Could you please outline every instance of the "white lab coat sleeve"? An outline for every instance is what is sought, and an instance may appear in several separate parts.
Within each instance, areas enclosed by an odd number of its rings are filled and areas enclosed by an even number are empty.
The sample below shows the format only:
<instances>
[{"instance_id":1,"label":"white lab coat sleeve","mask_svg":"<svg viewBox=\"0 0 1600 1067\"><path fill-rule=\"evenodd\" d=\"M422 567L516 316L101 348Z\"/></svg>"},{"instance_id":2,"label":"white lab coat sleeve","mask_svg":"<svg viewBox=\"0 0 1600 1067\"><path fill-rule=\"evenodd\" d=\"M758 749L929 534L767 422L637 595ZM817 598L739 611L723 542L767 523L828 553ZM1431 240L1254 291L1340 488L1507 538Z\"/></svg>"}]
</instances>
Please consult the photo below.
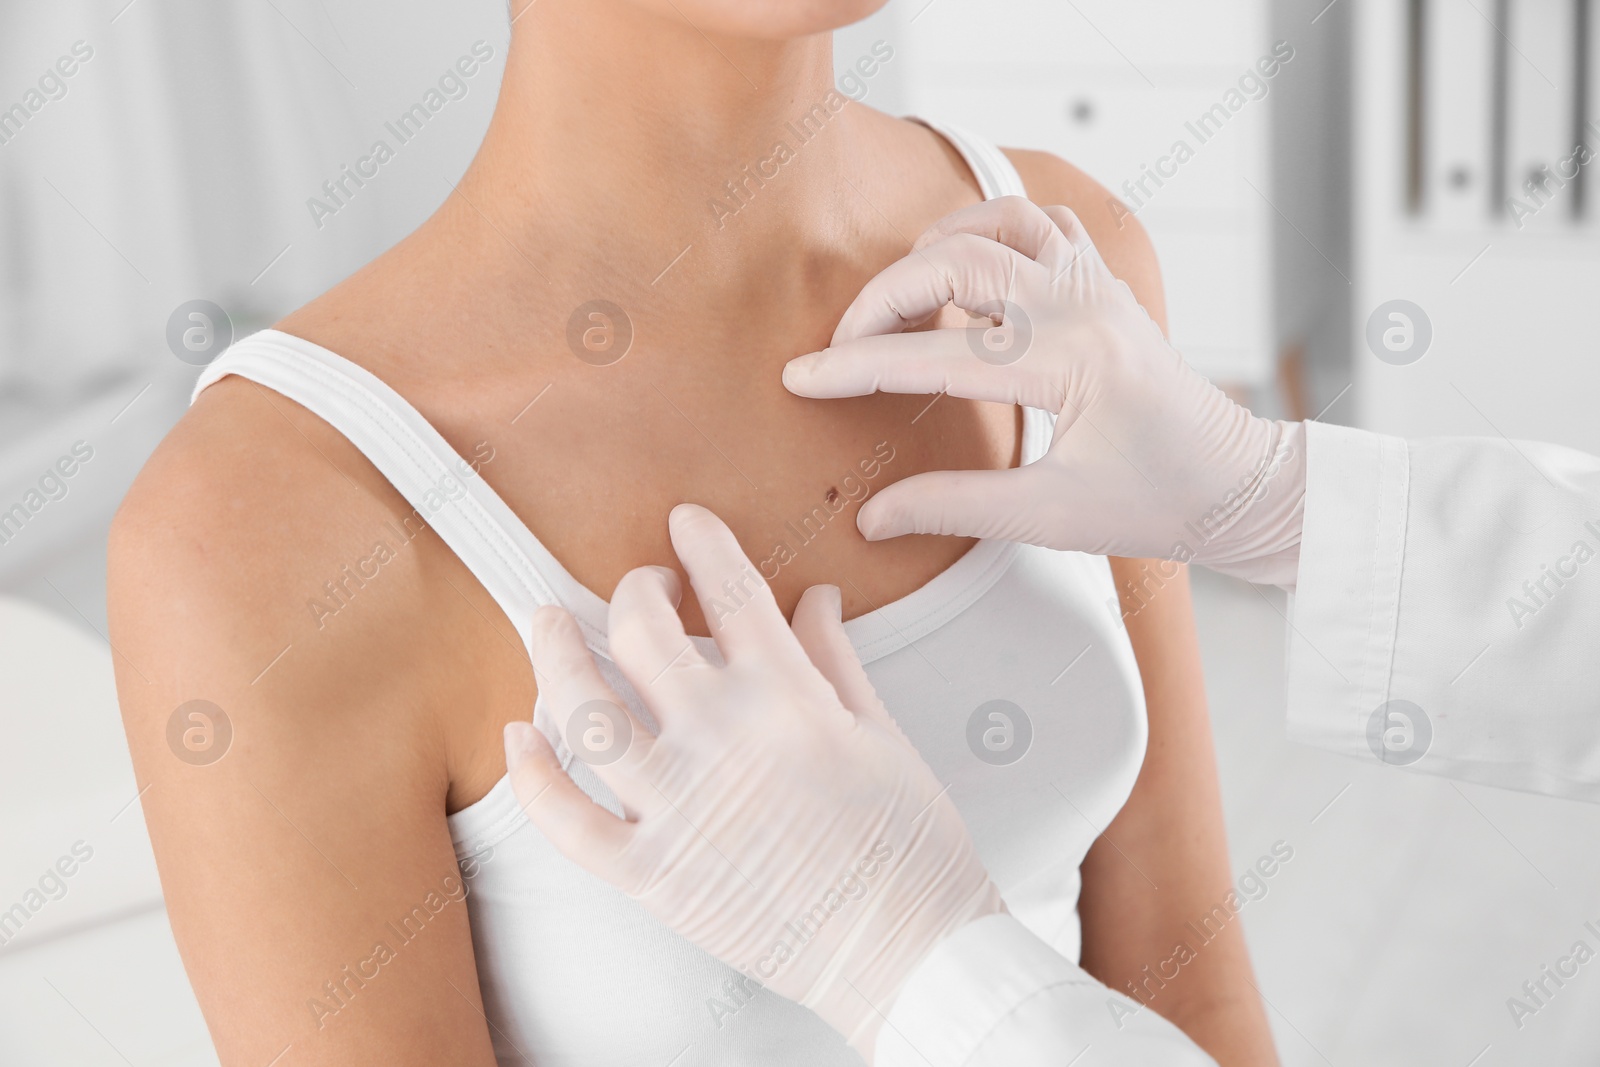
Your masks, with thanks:
<instances>
[{"instance_id":1,"label":"white lab coat sleeve","mask_svg":"<svg viewBox=\"0 0 1600 1067\"><path fill-rule=\"evenodd\" d=\"M1499 439L1438 439L1413 441L1314 423L1307 425L1305 519L1289 629L1288 720L1290 738L1332 750L1459 779L1569 798L1600 801L1600 459L1564 447Z\"/></svg>"},{"instance_id":2,"label":"white lab coat sleeve","mask_svg":"<svg viewBox=\"0 0 1600 1067\"><path fill-rule=\"evenodd\" d=\"M890 1010L875 1046L875 1067L1064 1067L1092 1048L1082 1062L1111 1067L1215 1067L1215 1061L1155 1011L1101 984L1006 913L971 922L936 947L913 973Z\"/></svg>"}]
</instances>

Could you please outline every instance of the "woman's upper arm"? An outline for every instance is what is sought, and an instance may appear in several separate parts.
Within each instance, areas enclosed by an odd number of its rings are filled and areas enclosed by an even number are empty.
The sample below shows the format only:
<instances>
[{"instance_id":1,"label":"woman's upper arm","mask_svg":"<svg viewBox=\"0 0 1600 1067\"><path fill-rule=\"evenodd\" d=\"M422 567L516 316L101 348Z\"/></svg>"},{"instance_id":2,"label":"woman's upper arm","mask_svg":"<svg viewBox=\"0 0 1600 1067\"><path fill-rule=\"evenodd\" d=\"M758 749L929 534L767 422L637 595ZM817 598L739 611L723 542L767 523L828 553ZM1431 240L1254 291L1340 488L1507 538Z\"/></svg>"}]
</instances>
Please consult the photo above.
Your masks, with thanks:
<instances>
[{"instance_id":1,"label":"woman's upper arm","mask_svg":"<svg viewBox=\"0 0 1600 1067\"><path fill-rule=\"evenodd\" d=\"M1175 1021L1222 1063L1275 1064L1269 1031L1254 987L1241 925L1235 918L1180 965L1173 964L1176 946L1196 941L1190 924L1204 922L1233 892L1204 684L1186 567L1163 560L1111 559L1126 629L1140 669L1149 723L1149 742L1144 763L1129 800L1088 854L1082 869L1083 965L1098 978ZM1151 242L1140 223L1100 184L1046 153L1010 151L1034 201L1044 204L1065 204L1076 212L1110 269L1127 284L1158 325L1167 330L1162 279ZM1172 976L1152 982L1151 971Z\"/></svg>"},{"instance_id":2,"label":"woman's upper arm","mask_svg":"<svg viewBox=\"0 0 1600 1067\"><path fill-rule=\"evenodd\" d=\"M178 430L147 468L115 522L110 549L110 616L120 702L172 928L223 1063L264 1065L290 1049L284 1064L494 1063L480 1001L462 883L445 819L443 763L416 695L393 670L410 652L379 611L350 611L322 628L308 604L363 544L360 527L317 509L342 493L335 470L257 462L244 441L208 436L201 421Z\"/></svg>"}]
</instances>

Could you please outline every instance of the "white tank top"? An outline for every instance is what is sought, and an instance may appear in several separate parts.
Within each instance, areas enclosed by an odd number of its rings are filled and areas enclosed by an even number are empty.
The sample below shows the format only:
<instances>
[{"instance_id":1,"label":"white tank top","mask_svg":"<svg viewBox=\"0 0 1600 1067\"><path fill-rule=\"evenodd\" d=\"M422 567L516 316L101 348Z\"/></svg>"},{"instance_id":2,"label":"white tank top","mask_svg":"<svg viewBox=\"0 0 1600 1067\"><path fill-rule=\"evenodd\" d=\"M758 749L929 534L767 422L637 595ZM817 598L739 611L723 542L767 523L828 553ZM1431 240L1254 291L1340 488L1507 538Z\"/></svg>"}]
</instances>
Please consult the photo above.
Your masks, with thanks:
<instances>
[{"instance_id":1,"label":"white tank top","mask_svg":"<svg viewBox=\"0 0 1600 1067\"><path fill-rule=\"evenodd\" d=\"M1079 868L1088 848L1125 803L1144 757L1146 723L1141 684L1105 558L984 540L924 586L844 626L881 698L949 791L1012 913L1069 958L1078 959ZM528 823L504 777L484 798L447 818L463 872L484 1005L499 1063L560 1067L721 1067L738 1064L804 1067L860 1064L860 1059L812 1012L764 990L660 924L634 901L565 859ZM305 406L347 437L428 520L496 600L527 644L530 615L541 604L558 603L574 613L610 684L645 720L652 721L608 658L606 602L576 581L493 491L409 403L369 372L326 349L269 329L241 340L204 370L194 394L230 373L254 380ZM1017 172L996 146L935 125L963 155L987 198L1025 192ZM1052 440L1052 416L1025 409L1022 461L1038 460ZM599 802L621 813L612 793L558 742L558 751L575 781ZM541 699L533 719L554 741L557 736ZM718 662L710 639L695 639Z\"/></svg>"}]
</instances>

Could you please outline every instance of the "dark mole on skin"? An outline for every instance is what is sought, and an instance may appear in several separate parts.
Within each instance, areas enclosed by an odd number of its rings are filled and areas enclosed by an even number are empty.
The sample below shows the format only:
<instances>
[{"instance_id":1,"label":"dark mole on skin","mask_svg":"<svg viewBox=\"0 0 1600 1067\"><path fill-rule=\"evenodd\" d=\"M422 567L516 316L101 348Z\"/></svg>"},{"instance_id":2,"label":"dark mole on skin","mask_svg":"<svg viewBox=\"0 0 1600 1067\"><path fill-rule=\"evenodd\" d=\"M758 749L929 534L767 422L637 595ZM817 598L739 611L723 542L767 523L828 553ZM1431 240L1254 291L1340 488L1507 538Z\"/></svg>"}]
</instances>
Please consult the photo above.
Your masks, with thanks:
<instances>
[{"instance_id":1,"label":"dark mole on skin","mask_svg":"<svg viewBox=\"0 0 1600 1067\"><path fill-rule=\"evenodd\" d=\"M826 502L830 504L836 502L839 498L839 494L837 489L833 487L830 487L826 495Z\"/></svg>"}]
</instances>

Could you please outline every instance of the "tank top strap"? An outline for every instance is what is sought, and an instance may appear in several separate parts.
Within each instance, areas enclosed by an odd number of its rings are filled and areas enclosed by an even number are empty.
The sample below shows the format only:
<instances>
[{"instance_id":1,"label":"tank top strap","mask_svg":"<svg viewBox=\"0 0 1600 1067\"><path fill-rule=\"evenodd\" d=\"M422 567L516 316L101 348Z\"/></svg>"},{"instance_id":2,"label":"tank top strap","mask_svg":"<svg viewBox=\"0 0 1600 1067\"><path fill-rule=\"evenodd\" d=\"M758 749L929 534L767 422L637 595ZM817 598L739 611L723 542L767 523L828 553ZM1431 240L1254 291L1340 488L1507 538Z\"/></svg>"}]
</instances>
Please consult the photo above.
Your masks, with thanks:
<instances>
[{"instance_id":1,"label":"tank top strap","mask_svg":"<svg viewBox=\"0 0 1600 1067\"><path fill-rule=\"evenodd\" d=\"M961 129L919 117L913 117L913 121L925 126L945 139L961 156L973 174L985 199L993 199L1009 195L1026 196L1025 186L1019 173L1006 155L992 141Z\"/></svg>"},{"instance_id":2,"label":"tank top strap","mask_svg":"<svg viewBox=\"0 0 1600 1067\"><path fill-rule=\"evenodd\" d=\"M562 603L538 561L548 553L499 495L411 404L371 372L315 344L273 329L241 339L205 368L197 382L190 402L212 383L233 374L271 389L308 409L348 439L403 496L482 583L528 646L532 613L539 605ZM604 644L603 634L592 633L593 626L580 619L586 638Z\"/></svg>"}]
</instances>

